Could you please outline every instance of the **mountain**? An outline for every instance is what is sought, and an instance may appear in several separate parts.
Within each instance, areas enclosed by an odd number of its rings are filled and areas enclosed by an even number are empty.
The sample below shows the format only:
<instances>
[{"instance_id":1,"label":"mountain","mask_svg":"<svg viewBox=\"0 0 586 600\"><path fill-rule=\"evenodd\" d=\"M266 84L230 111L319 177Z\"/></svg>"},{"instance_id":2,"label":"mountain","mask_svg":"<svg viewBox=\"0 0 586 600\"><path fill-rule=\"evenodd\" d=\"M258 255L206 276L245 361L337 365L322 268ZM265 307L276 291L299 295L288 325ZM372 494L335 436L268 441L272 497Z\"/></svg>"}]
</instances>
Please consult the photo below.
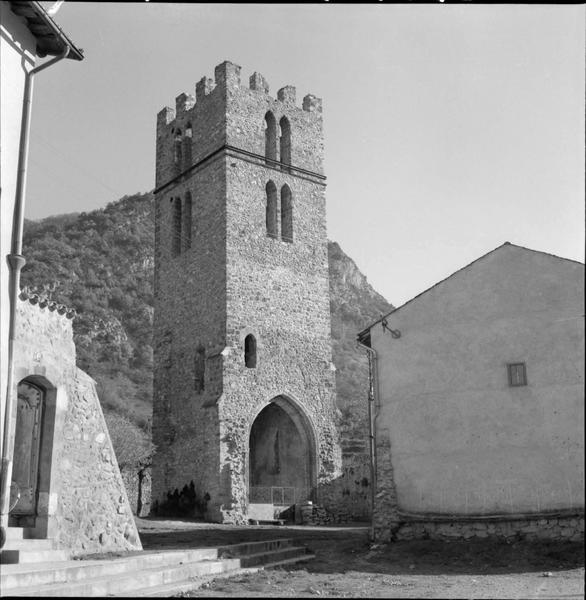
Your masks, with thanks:
<instances>
[{"instance_id":1,"label":"mountain","mask_svg":"<svg viewBox=\"0 0 586 600\"><path fill-rule=\"evenodd\" d=\"M152 341L154 241L153 196L149 193L127 196L96 211L52 216L39 221L24 221L24 252L27 262L22 272L21 285L77 310L73 325L78 365L96 380L100 398L120 464L133 464L153 450L150 444L150 419L152 411L152 372L153 358ZM365 277L336 242L328 242L333 348L343 446L348 450L363 451L366 446L368 370L365 353L356 346L356 333L384 313L392 309L391 305L369 285ZM135 440L132 444L124 443L129 439Z\"/></svg>"}]
</instances>

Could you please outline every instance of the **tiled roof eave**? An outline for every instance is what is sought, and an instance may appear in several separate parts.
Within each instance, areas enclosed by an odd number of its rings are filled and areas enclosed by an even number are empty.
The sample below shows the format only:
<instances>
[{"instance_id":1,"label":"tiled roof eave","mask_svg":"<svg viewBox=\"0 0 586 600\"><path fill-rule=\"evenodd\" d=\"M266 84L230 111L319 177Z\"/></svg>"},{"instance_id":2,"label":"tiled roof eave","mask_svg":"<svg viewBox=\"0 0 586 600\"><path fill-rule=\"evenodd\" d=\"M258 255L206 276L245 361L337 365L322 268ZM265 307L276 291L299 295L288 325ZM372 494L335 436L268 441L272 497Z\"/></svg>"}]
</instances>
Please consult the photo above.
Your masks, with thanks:
<instances>
[{"instance_id":1,"label":"tiled roof eave","mask_svg":"<svg viewBox=\"0 0 586 600\"><path fill-rule=\"evenodd\" d=\"M14 13L25 18L29 29L37 41L37 53L39 57L50 56L59 56L68 45L70 49L67 58L80 61L84 58L82 50L77 48L64 32L38 2L34 1L15 0L11 0L10 3L11 8Z\"/></svg>"}]
</instances>

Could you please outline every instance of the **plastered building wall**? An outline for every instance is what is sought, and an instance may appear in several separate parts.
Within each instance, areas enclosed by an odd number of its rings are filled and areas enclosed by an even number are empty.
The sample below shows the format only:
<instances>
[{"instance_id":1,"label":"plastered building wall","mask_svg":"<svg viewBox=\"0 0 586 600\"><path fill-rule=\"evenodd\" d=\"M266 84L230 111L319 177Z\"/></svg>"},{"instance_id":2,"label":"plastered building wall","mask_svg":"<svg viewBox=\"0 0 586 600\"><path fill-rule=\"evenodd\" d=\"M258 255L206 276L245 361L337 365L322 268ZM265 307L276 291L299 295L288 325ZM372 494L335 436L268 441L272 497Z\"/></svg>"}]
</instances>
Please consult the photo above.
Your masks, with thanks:
<instances>
[{"instance_id":1,"label":"plastered building wall","mask_svg":"<svg viewBox=\"0 0 586 600\"><path fill-rule=\"evenodd\" d=\"M378 388L380 403L377 425L378 478L376 520L379 529L388 529L397 512L454 515L483 515L531 513L584 508L584 265L513 245L506 243L399 308L388 317L389 326L402 334L397 340L378 323L371 327L371 342L378 355ZM511 387L508 380L507 363L526 363L527 386Z\"/></svg>"},{"instance_id":2,"label":"plastered building wall","mask_svg":"<svg viewBox=\"0 0 586 600\"><path fill-rule=\"evenodd\" d=\"M286 407L308 441L314 492L318 498L320 486L339 475L341 458L335 426L335 384L331 353L327 246L326 232L321 101L309 94L298 107L294 88L287 86L272 98L265 79L255 72L246 85L236 64L226 62L216 67L214 80L203 78L196 86L195 97L183 94L177 98L175 110L168 108L159 113L157 127L155 290L155 363L153 437L157 450L153 464L153 500L163 501L168 493L193 481L199 498L209 497L207 519L238 522L246 520L248 501L250 429L257 415L275 398ZM291 189L293 208L293 242L268 236L266 222L267 184L270 179L279 192L285 184ZM286 115L291 125L291 169L265 160L265 115L271 109L277 122ZM190 247L173 256L174 198L184 200L189 192L192 202ZM245 367L244 340L250 333L256 338L256 368ZM176 160L177 130L192 133L181 145L181 165ZM197 376L198 353L206 357L203 390Z\"/></svg>"},{"instance_id":3,"label":"plastered building wall","mask_svg":"<svg viewBox=\"0 0 586 600\"><path fill-rule=\"evenodd\" d=\"M0 291L0 381L7 382L8 355L9 317L10 304L9 297L9 273L6 258L11 249L13 216L15 201L20 136L25 78L27 72L34 68L36 40L27 27L25 19L13 13L8 2L0 1L0 104L2 108L0 112ZM6 386L2 385L0 392L2 419L5 413L6 395ZM3 428L0 428L0 449L2 446Z\"/></svg>"},{"instance_id":4,"label":"plastered building wall","mask_svg":"<svg viewBox=\"0 0 586 600\"><path fill-rule=\"evenodd\" d=\"M25 379L44 389L44 401L39 466L37 515L33 522L10 524L30 526L34 531L35 537L53 539L58 547L69 550L75 556L99 552L142 549L126 493L104 419L93 379L75 366L75 351L70 313L65 308L37 297L32 297L17 303L17 339L15 351L15 387Z\"/></svg>"}]
</instances>

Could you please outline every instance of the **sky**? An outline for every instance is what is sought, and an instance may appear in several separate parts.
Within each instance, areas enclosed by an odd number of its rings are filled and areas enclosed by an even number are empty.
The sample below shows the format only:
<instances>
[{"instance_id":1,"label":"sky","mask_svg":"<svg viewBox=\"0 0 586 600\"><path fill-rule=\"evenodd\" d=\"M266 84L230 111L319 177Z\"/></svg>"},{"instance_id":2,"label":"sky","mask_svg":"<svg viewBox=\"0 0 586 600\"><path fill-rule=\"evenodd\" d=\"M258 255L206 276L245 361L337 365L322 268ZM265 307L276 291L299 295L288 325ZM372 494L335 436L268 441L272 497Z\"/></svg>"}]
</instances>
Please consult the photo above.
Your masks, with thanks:
<instances>
[{"instance_id":1,"label":"sky","mask_svg":"<svg viewBox=\"0 0 586 600\"><path fill-rule=\"evenodd\" d=\"M64 2L54 18L86 56L82 63L66 59L35 77L26 207L26 218L37 219L56 214L95 210L126 195L154 189L156 114L182 92L194 93L195 83L226 59L240 65L243 84L255 70L265 75L273 97L283 85L296 85L298 102L309 92L323 99L328 235L353 259L375 289L396 307L505 241L584 262L585 140L585 5L321 4L188 4Z\"/></svg>"}]
</instances>

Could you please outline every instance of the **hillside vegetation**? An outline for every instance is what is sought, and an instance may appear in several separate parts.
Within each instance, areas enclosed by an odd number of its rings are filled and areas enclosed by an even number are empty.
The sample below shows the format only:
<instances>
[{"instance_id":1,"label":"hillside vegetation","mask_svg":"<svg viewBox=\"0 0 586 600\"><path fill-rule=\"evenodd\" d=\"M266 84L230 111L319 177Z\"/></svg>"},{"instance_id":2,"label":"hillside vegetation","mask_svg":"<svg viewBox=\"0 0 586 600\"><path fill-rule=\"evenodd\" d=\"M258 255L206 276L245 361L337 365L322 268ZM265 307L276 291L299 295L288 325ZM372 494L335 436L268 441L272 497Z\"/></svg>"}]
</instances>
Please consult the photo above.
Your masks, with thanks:
<instances>
[{"instance_id":1,"label":"hillside vegetation","mask_svg":"<svg viewBox=\"0 0 586 600\"><path fill-rule=\"evenodd\" d=\"M109 204L105 208L88 213L74 213L25 222L24 251L27 262L22 274L22 285L76 309L77 315L73 323L78 365L96 380L100 399L121 465L133 463L151 452L150 435L152 404L152 371L153 261L154 231L152 194L137 194ZM329 242L330 283L334 364L337 368L338 405L341 412L341 428L345 439L365 439L366 413L367 368L364 353L356 348L356 333L380 315L391 310L391 305L371 287L353 262L335 242Z\"/></svg>"}]
</instances>

